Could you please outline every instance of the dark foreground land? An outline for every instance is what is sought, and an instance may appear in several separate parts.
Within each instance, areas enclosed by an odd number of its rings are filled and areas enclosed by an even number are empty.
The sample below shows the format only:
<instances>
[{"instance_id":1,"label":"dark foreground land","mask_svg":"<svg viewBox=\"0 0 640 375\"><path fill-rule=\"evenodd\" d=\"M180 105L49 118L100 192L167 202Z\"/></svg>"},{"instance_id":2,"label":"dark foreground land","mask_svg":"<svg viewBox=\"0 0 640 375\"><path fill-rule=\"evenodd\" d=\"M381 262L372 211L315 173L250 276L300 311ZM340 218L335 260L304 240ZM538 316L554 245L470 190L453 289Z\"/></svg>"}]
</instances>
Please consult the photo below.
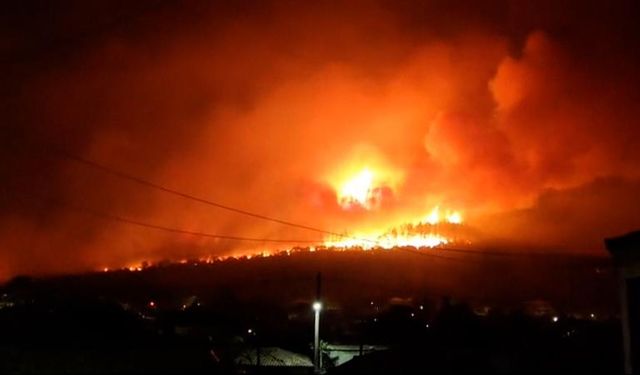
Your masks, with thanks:
<instances>
[{"instance_id":1,"label":"dark foreground land","mask_svg":"<svg viewBox=\"0 0 640 375\"><path fill-rule=\"evenodd\" d=\"M321 333L325 373L389 373L468 372L529 373L545 371L622 373L622 355L620 331L615 309L615 290L612 276L598 260L570 259L482 260L451 262L399 253L318 253L204 264L196 262L151 267L139 272L122 271L40 279L18 277L4 286L0 305L0 373L313 373L308 361L312 358L313 314L310 305L315 297L315 278L318 271L323 274ZM355 349L349 360L338 360L331 345L344 345ZM251 353L261 353L260 366L251 361ZM274 348L283 354L276 358Z\"/></svg>"}]
</instances>

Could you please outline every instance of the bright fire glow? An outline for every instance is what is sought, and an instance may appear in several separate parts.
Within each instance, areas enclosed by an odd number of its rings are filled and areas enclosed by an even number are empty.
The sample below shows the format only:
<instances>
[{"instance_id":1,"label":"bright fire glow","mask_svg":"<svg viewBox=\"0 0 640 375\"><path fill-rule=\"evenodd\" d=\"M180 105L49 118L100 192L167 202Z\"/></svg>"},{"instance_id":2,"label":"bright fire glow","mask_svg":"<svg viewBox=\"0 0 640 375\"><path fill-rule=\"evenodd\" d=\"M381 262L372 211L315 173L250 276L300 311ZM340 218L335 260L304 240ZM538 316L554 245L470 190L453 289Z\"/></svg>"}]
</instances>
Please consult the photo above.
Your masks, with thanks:
<instances>
[{"instance_id":1,"label":"bright fire glow","mask_svg":"<svg viewBox=\"0 0 640 375\"><path fill-rule=\"evenodd\" d=\"M335 191L337 198L337 203L345 210L359 209L374 210L380 208L384 200L393 197L404 178L404 172L393 165L374 149L360 147L346 158L349 159L338 167L325 172L324 179Z\"/></svg>"},{"instance_id":2,"label":"bright fire glow","mask_svg":"<svg viewBox=\"0 0 640 375\"><path fill-rule=\"evenodd\" d=\"M455 239L449 238L443 234L438 232L440 228L436 226L444 222L450 226L460 225L463 221L462 216L458 211L446 211L445 216L440 215L439 207L435 207L428 215L421 220L414 221L413 223L406 223L391 226L382 230L375 230L364 233L358 233L343 237L338 237L334 236L326 240L324 244L327 247L332 247L345 249L356 248L361 248L367 250L376 248L389 249L397 247L433 248L455 242Z\"/></svg>"},{"instance_id":3,"label":"bright fire glow","mask_svg":"<svg viewBox=\"0 0 640 375\"><path fill-rule=\"evenodd\" d=\"M425 219L426 222L432 225L438 224L440 220L439 213L439 208L436 206L431 212Z\"/></svg>"},{"instance_id":4,"label":"bright fire glow","mask_svg":"<svg viewBox=\"0 0 640 375\"><path fill-rule=\"evenodd\" d=\"M435 225L441 223L443 220L438 205L422 220L428 224ZM456 211L446 211L444 217L444 221L451 224L462 224L462 217L460 213Z\"/></svg>"},{"instance_id":5,"label":"bright fire glow","mask_svg":"<svg viewBox=\"0 0 640 375\"><path fill-rule=\"evenodd\" d=\"M453 212L447 215L447 222L454 224L461 224L462 222L462 218L459 212Z\"/></svg>"},{"instance_id":6,"label":"bright fire glow","mask_svg":"<svg viewBox=\"0 0 640 375\"><path fill-rule=\"evenodd\" d=\"M372 202L374 175L372 171L365 167L363 170L350 180L346 182L338 193L338 201L342 207L347 207L355 203L356 203L365 208L370 209Z\"/></svg>"},{"instance_id":7,"label":"bright fire glow","mask_svg":"<svg viewBox=\"0 0 640 375\"><path fill-rule=\"evenodd\" d=\"M440 210L437 205L425 216L421 219L383 227L382 229L373 229L365 231L358 231L340 236L336 235L327 237L316 246L287 248L283 250L266 251L262 249L253 253L245 253L232 255L216 256L211 255L192 260L182 259L177 262L183 264L192 263L196 265L200 263L209 264L226 261L232 259L237 260L241 259L264 258L274 256L289 256L295 253L303 251L313 252L327 250L372 250L377 249L390 250L400 247L412 247L418 249L435 248L456 243L469 243L469 240L456 238L458 233L457 227L463 222L462 214L457 211L445 211L444 215L440 215ZM123 269L134 272L142 271L154 263L144 263L129 265ZM103 272L109 272L110 268L103 268ZM151 301L150 306L154 306L155 302Z\"/></svg>"},{"instance_id":8,"label":"bright fire glow","mask_svg":"<svg viewBox=\"0 0 640 375\"><path fill-rule=\"evenodd\" d=\"M457 238L450 238L450 234L457 234L452 228L463 223L462 215L459 211L443 210L438 206L434 206L425 216L412 217L401 220L396 219L391 223L373 228L366 227L349 235L325 237L324 246L331 248L345 249L356 248L366 250L376 248L390 249L397 247L432 248L455 242ZM394 194L402 179L403 174L390 164L372 154L366 163L362 159L355 162L348 163L346 167L340 169L329 181L335 189L337 197L337 202L345 211L358 206L367 210L380 208L379 204L385 197L385 191Z\"/></svg>"},{"instance_id":9,"label":"bright fire glow","mask_svg":"<svg viewBox=\"0 0 640 375\"><path fill-rule=\"evenodd\" d=\"M398 247L432 248L449 243L449 240L442 236L435 234L427 234L395 235L387 234L379 236L362 236L356 235L335 240L331 240L325 241L325 246L331 248L349 249L358 248L365 250L370 250L375 248L390 249Z\"/></svg>"}]
</instances>

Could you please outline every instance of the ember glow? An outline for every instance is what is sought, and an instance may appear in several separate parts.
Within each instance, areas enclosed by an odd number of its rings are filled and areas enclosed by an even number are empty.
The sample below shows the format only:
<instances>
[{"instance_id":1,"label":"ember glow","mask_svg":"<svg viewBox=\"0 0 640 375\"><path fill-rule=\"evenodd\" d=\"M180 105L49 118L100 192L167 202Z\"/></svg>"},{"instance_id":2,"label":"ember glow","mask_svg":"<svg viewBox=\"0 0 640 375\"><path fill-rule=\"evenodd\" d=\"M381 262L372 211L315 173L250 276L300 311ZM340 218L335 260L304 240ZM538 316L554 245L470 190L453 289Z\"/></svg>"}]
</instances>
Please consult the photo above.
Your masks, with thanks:
<instances>
[{"instance_id":1,"label":"ember glow","mask_svg":"<svg viewBox=\"0 0 640 375\"><path fill-rule=\"evenodd\" d=\"M447 244L449 240L437 234L408 234L404 233L396 234L383 234L381 235L356 233L352 238L348 238L336 240L329 240L325 241L324 245L329 248L346 249L356 249L369 250L379 248L388 250L399 247L432 248Z\"/></svg>"},{"instance_id":2,"label":"ember glow","mask_svg":"<svg viewBox=\"0 0 640 375\"><path fill-rule=\"evenodd\" d=\"M424 218L425 219L392 226L377 230L364 231L343 237L329 236L323 245L330 248L347 249L357 249L370 250L375 248L388 249L399 247L432 248L461 241L459 238L451 238L441 232L440 224L448 225L447 232L452 232L451 228L462 224L462 215L456 211L447 211L446 216L442 217L438 205Z\"/></svg>"},{"instance_id":3,"label":"ember glow","mask_svg":"<svg viewBox=\"0 0 640 375\"><path fill-rule=\"evenodd\" d=\"M354 205L358 205L371 210L376 200L374 195L375 189L373 185L374 179L374 174L367 168L365 168L353 178L346 182L338 194L339 204L344 208L349 208Z\"/></svg>"},{"instance_id":4,"label":"ember glow","mask_svg":"<svg viewBox=\"0 0 640 375\"><path fill-rule=\"evenodd\" d=\"M435 205L427 214L417 219L405 218L397 219L392 222L377 223L374 228L369 228L340 236L329 236L325 238L324 245L329 248L370 250L375 248L388 249L399 247L432 248L452 243L454 239L450 238L445 234L440 232L440 224L444 224L456 226L462 224L462 215L459 211L449 210L442 210L439 205ZM385 198L390 199L401 188L403 172L394 169L378 157L378 162L380 166L376 169L366 166L358 170L342 184L335 184L337 202L343 210L364 209L364 215L372 215L366 211L379 209Z\"/></svg>"},{"instance_id":5,"label":"ember glow","mask_svg":"<svg viewBox=\"0 0 640 375\"><path fill-rule=\"evenodd\" d=\"M424 222L428 223L432 225L436 225L442 222L446 222L452 224L462 224L462 217L460 212L447 210L444 215L441 214L439 206L437 206L425 217Z\"/></svg>"},{"instance_id":6,"label":"ember glow","mask_svg":"<svg viewBox=\"0 0 640 375\"><path fill-rule=\"evenodd\" d=\"M345 211L358 210L374 211L380 210L385 203L393 198L398 188L403 183L404 171L390 163L379 151L372 147L365 147L361 146L351 150L352 156L351 160L345 163L339 163L340 167L336 168L326 179L328 184L335 190L338 205Z\"/></svg>"}]
</instances>

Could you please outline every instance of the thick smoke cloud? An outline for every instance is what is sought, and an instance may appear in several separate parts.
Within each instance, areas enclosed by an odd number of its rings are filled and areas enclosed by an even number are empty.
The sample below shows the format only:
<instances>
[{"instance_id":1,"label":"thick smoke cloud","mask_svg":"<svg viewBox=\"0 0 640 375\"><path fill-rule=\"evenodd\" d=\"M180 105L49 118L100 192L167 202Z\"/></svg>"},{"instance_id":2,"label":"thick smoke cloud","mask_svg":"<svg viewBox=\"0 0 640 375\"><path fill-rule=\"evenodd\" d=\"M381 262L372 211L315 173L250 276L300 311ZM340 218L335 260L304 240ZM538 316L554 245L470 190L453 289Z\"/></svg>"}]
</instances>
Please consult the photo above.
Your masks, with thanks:
<instances>
[{"instance_id":1,"label":"thick smoke cloud","mask_svg":"<svg viewBox=\"0 0 640 375\"><path fill-rule=\"evenodd\" d=\"M462 210L470 223L490 241L600 254L602 238L640 227L636 188L639 183L638 98L636 4L630 3L535 2L503 1L482 3L461 1L399 2L198 2L188 3L150 2L83 2L60 4L15 4L5 14L0 33L1 68L7 80L1 89L0 170L2 185L0 204L0 275L64 272L167 258L175 259L256 249L256 245L161 233L97 218L73 207L84 207L147 222L191 230L257 237L321 239L319 235L253 220L146 189L59 157L52 149L61 149L181 190L249 210L338 231L383 224L424 213L435 205ZM387 171L389 188L378 210L340 210L332 179L362 161L373 161Z\"/></svg>"}]
</instances>

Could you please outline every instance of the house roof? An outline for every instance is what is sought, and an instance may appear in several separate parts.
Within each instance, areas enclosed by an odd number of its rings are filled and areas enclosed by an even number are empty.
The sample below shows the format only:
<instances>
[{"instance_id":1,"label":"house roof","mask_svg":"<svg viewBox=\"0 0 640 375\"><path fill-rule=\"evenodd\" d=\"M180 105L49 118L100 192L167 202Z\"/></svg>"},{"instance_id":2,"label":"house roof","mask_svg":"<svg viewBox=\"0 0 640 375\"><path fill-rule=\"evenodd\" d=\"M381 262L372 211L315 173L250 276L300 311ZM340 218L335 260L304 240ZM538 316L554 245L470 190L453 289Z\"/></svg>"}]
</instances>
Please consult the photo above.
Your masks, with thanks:
<instances>
[{"instance_id":1,"label":"house roof","mask_svg":"<svg viewBox=\"0 0 640 375\"><path fill-rule=\"evenodd\" d=\"M309 357L304 355L285 350L278 347L260 347L260 365L267 367L313 367L313 364ZM253 348L244 350L244 351L234 359L235 364L249 366L257 366L257 349Z\"/></svg>"}]
</instances>

